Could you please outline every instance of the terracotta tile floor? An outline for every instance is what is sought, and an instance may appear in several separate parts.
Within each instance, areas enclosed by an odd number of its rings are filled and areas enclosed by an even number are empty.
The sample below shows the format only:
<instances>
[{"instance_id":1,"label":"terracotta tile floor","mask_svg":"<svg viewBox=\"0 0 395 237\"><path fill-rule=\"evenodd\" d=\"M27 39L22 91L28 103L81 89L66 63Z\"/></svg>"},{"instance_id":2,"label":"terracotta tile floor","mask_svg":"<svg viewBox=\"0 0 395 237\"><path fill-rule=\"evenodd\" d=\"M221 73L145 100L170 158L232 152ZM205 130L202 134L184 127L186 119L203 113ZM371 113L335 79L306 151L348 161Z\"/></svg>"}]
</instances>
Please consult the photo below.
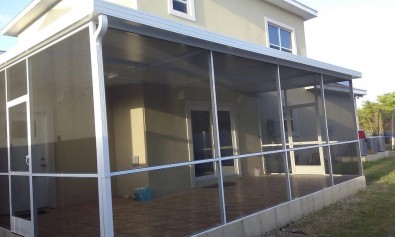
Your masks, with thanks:
<instances>
[{"instance_id":1,"label":"terracotta tile floor","mask_svg":"<svg viewBox=\"0 0 395 237\"><path fill-rule=\"evenodd\" d=\"M138 202L131 199L113 198L114 229L115 236L187 236L220 224L219 196L217 187L206 187L194 189L184 193L180 193L162 198L155 199L149 202ZM224 189L226 207L228 220L233 220L286 201L285 176L281 175L269 175L254 178L232 179L228 178L224 180L229 184ZM62 237L71 236L99 236L98 203L90 203L89 204L57 209L48 209L47 213L39 215L39 237L56 236ZM293 197L300 197L319 190L329 186L329 177L320 175L294 175L290 177L293 190ZM337 183L356 177L354 176L335 176Z\"/></svg>"}]
</instances>

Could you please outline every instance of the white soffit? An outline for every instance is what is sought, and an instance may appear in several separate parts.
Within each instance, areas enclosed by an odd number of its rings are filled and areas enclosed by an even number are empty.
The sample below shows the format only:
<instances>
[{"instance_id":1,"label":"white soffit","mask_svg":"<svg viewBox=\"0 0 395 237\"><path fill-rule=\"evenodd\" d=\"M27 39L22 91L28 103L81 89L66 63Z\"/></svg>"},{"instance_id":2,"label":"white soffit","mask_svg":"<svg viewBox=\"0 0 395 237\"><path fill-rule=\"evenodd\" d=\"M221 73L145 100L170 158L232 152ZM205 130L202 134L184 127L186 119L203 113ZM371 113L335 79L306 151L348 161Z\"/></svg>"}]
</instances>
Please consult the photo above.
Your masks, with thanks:
<instances>
[{"instance_id":1,"label":"white soffit","mask_svg":"<svg viewBox=\"0 0 395 237\"><path fill-rule=\"evenodd\" d=\"M4 35L13 36L17 36L27 27L33 23L38 18L44 14L61 0L34 0L20 13L10 22L3 28L2 33Z\"/></svg>"},{"instance_id":2,"label":"white soffit","mask_svg":"<svg viewBox=\"0 0 395 237\"><path fill-rule=\"evenodd\" d=\"M288 11L301 17L305 20L309 20L313 18L317 17L317 11L295 0L265 0L268 2L272 4Z\"/></svg>"},{"instance_id":3,"label":"white soffit","mask_svg":"<svg viewBox=\"0 0 395 237\"><path fill-rule=\"evenodd\" d=\"M277 59L280 61L286 61L309 67L311 67L326 71L334 72L339 74L346 75L348 79L362 78L361 72L356 71L334 65L311 59L301 56L284 52L259 45L239 40L212 32L208 31L204 29L190 26L170 20L165 19L114 4L101 0L95 0L94 7L95 14L101 14L109 16L113 20L117 20L124 23L127 22L134 27L142 27L146 26L173 33L175 41L181 37L182 38L189 37L212 44L216 44L231 48L247 51L251 53L258 54Z\"/></svg>"}]
</instances>

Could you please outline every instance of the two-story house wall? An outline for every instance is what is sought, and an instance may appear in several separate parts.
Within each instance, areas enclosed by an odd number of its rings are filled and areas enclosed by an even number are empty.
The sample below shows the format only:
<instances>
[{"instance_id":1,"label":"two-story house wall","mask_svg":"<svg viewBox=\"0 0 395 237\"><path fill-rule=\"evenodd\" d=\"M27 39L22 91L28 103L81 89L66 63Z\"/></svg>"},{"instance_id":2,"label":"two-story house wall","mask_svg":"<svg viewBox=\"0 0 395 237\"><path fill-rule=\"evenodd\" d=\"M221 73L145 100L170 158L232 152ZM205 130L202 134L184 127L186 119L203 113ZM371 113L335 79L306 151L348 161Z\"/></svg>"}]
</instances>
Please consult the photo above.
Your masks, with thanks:
<instances>
[{"instance_id":1,"label":"two-story house wall","mask_svg":"<svg viewBox=\"0 0 395 237\"><path fill-rule=\"evenodd\" d=\"M292 52L299 55L306 56L306 48L304 26L304 21L312 18L316 16L316 11L308 7L294 1L289 1L288 5L281 5L281 1L251 0L245 1L233 0L200 1L186 0L188 1L159 0L154 4L149 0L135 0L133 4L129 3L131 1L113 1L123 5L128 5L138 10L164 18L177 21L183 24L200 27L219 34L261 45L269 46L268 24L290 32L291 40L291 48ZM296 12L297 7L301 7L306 12L300 13L303 11Z\"/></svg>"},{"instance_id":2,"label":"two-story house wall","mask_svg":"<svg viewBox=\"0 0 395 237\"><path fill-rule=\"evenodd\" d=\"M304 26L304 22L317 16L316 11L298 2L294 1L252 0L245 1L233 0L200 1L188 0L157 0L154 5L151 0L134 0L130 1L120 0L106 0L109 2L115 3L120 5L166 19L179 22L183 24L202 28L222 35L256 44L274 48L278 47L286 51L303 56L307 56ZM67 24L67 19L82 13L91 8L90 1L82 2L80 1L70 0L56 5L56 7L35 21L35 23L30 22L26 25L22 24L23 31L19 32L18 37L20 41L29 40L37 34L57 22L57 24ZM33 18L37 17L33 14L28 16ZM270 37L272 37L272 43L270 43ZM10 35L14 35L11 30ZM283 36L282 43L280 37ZM55 3L58 1L49 1ZM184 9L178 5L184 6Z\"/></svg>"}]
</instances>

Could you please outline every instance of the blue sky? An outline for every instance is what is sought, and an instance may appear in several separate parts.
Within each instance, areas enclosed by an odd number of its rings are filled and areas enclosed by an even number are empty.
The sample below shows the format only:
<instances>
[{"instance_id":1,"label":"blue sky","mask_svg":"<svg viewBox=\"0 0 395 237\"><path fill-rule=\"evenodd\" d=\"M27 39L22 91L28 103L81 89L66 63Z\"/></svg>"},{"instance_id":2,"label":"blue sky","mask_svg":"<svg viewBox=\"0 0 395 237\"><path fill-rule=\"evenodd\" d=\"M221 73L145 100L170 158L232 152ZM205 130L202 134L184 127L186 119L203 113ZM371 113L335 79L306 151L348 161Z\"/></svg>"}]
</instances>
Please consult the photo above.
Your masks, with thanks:
<instances>
[{"instance_id":1,"label":"blue sky","mask_svg":"<svg viewBox=\"0 0 395 237\"><path fill-rule=\"evenodd\" d=\"M359 107L365 99L375 100L378 95L395 91L395 25L395 0L298 0L318 11L318 17L305 23L307 49L308 57L356 70L361 71L363 75L362 78L353 81L355 87L368 90L368 94L365 98L358 101Z\"/></svg>"},{"instance_id":2,"label":"blue sky","mask_svg":"<svg viewBox=\"0 0 395 237\"><path fill-rule=\"evenodd\" d=\"M359 106L365 99L375 100L378 95L388 92L395 91L395 28L394 24L395 20L395 0L298 0L302 3L318 11L318 17L305 23L305 27L308 57L359 71L363 73L363 78L354 80L354 86L359 88L368 90L368 96L358 102ZM20 12L32 0L0 0L0 28L2 28ZM0 50L7 50L15 44L16 40L10 37L0 36Z\"/></svg>"}]
</instances>

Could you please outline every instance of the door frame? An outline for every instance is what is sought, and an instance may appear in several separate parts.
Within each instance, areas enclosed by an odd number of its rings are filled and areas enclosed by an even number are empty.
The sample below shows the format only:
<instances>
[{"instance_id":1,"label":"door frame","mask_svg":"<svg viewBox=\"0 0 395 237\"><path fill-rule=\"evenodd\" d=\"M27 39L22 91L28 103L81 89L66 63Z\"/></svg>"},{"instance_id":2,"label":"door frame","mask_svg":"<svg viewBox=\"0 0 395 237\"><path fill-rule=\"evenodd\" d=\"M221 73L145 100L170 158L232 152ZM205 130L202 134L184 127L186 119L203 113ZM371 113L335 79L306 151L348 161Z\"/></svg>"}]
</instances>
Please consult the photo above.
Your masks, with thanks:
<instances>
[{"instance_id":1,"label":"door frame","mask_svg":"<svg viewBox=\"0 0 395 237\"><path fill-rule=\"evenodd\" d=\"M294 135L292 130L291 117L291 111L293 112L293 116L297 116L297 109L307 108L314 107L316 111L316 118L317 137L317 141L303 142L303 144L309 143L310 145L322 144L321 130L319 126L319 115L317 112L317 103L308 103L304 104L301 104L289 106L284 106L283 109L286 113L285 121L287 122L287 127L288 129L286 135L288 138L288 144L289 148L294 148L294 145L297 145L299 143L292 140ZM290 150L290 159L292 174L325 174L325 166L324 155L322 147L319 147L319 153L320 165L296 165L295 152ZM297 117L293 117L293 122L297 121ZM295 123L294 126L298 126Z\"/></svg>"},{"instance_id":2,"label":"door frame","mask_svg":"<svg viewBox=\"0 0 395 237\"><path fill-rule=\"evenodd\" d=\"M191 111L195 110L200 111L208 111L210 115L210 129L212 141L211 142L212 149L214 149L214 129L213 125L212 116L211 103L209 102L188 101L186 104L186 122L188 145L188 149L189 161L194 161L193 146L192 126L191 119ZM218 111L230 111L230 117L232 140L233 151L234 155L239 154L238 136L237 132L235 112L234 106L231 104L220 104L217 108ZM218 168L216 162L213 162L214 170L214 174L200 177L196 177L195 170L193 165L190 166L191 186L193 188L199 187L198 183L205 183L217 178L217 170ZM226 176L236 175L240 177L241 175L241 169L240 160L237 160L234 164L235 173Z\"/></svg>"},{"instance_id":3,"label":"door frame","mask_svg":"<svg viewBox=\"0 0 395 237\"><path fill-rule=\"evenodd\" d=\"M31 125L30 108L30 104L29 95L27 94L6 102L7 114L7 140L8 152L9 172L10 176L9 181L9 197L11 225L11 232L21 235L26 236L36 236L35 229L36 231L35 225L36 221L35 220L37 215L36 210L34 207L33 188L32 166L31 153ZM25 171L11 171L11 147L10 120L10 116L9 109L22 104L26 104L26 117L27 141L28 153L26 157L26 161L29 167L27 172ZM30 206L30 220L27 220L14 216L13 205L12 206L13 200L13 188L12 177L15 176L19 176L28 177L29 183L29 190L28 190L30 198L29 202Z\"/></svg>"}]
</instances>

